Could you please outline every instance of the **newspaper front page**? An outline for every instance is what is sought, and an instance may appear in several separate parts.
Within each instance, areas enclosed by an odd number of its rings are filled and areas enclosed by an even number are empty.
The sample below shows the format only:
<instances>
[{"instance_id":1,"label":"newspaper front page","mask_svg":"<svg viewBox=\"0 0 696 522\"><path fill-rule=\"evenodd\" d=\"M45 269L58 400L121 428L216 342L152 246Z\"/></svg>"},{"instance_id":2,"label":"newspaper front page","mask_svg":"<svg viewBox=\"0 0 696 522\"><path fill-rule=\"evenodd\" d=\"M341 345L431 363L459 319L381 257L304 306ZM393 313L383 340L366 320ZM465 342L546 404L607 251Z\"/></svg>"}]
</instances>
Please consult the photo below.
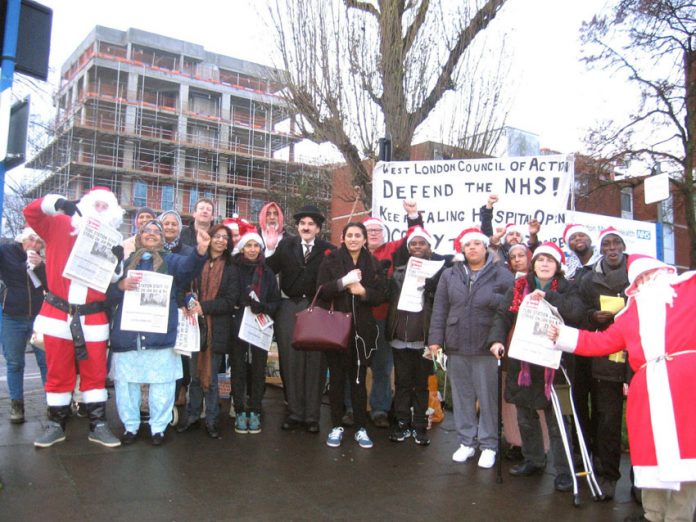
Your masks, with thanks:
<instances>
[{"instance_id":1,"label":"newspaper front page","mask_svg":"<svg viewBox=\"0 0 696 522\"><path fill-rule=\"evenodd\" d=\"M560 363L562 352L553 348L554 344L547 336L548 325L562 325L563 321L557 309L545 300L532 301L528 294L521 303L517 317L514 333L509 348L508 355L513 358L542 366L558 369Z\"/></svg>"},{"instance_id":2,"label":"newspaper front page","mask_svg":"<svg viewBox=\"0 0 696 522\"><path fill-rule=\"evenodd\" d=\"M273 322L269 316L265 314L259 314L258 316L252 312L249 306L245 306L239 333L239 338L247 342L269 352L271 344L274 330L273 326Z\"/></svg>"},{"instance_id":3,"label":"newspaper front page","mask_svg":"<svg viewBox=\"0 0 696 522\"><path fill-rule=\"evenodd\" d=\"M111 251L113 246L121 244L123 239L121 234L115 229L94 218L89 218L77 237L63 272L63 277L79 282L93 289L104 293L110 283L118 261Z\"/></svg>"},{"instance_id":4,"label":"newspaper front page","mask_svg":"<svg viewBox=\"0 0 696 522\"><path fill-rule=\"evenodd\" d=\"M198 323L198 318L192 323L183 311L179 308L178 315L177 337L174 350L181 355L191 357L192 353L200 351L200 331Z\"/></svg>"},{"instance_id":5,"label":"newspaper front page","mask_svg":"<svg viewBox=\"0 0 696 522\"><path fill-rule=\"evenodd\" d=\"M417 258L412 256L408 261L401 293L396 309L411 312L421 312L423 308L423 293L426 279L433 277L440 269L444 265L444 260L438 261L434 261Z\"/></svg>"},{"instance_id":6,"label":"newspaper front page","mask_svg":"<svg viewBox=\"0 0 696 522\"><path fill-rule=\"evenodd\" d=\"M127 275L131 276L141 274L141 279L137 290L129 290L124 292L121 328L128 331L163 333L167 333L170 299L170 293L172 289L173 276L150 271L130 270Z\"/></svg>"}]
</instances>

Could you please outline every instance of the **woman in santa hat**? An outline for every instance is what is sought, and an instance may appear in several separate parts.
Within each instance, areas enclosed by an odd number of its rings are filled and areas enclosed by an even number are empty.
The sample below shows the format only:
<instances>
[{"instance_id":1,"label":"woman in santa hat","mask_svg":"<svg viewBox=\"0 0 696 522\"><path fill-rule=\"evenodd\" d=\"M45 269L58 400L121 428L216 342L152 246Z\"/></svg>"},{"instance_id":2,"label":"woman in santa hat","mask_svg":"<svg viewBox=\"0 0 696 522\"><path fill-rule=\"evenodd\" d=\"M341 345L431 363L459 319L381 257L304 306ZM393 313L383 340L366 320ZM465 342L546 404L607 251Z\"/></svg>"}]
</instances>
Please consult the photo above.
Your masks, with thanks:
<instances>
[{"instance_id":1,"label":"woman in santa hat","mask_svg":"<svg viewBox=\"0 0 696 522\"><path fill-rule=\"evenodd\" d=\"M550 399L555 373L552 369L509 358L504 399L517 407L517 418L522 438L522 451L525 461L509 469L512 476L528 476L543 472L546 462L541 427L537 410L544 410L550 439L550 447L556 472L555 487L558 491L571 491L572 479L563 444L560 429L568 431L566 426L559 426L553 412ZM562 268L565 258L559 247L553 243L546 241L535 250L532 260L532 271L527 276L517 279L513 287L508 291L499 308L488 338L489 351L498 359L503 356L509 333L513 329L522 300L530 293L532 299L545 299L558 309L565 321L577 324L584 318L584 308L576 287L568 282L563 276Z\"/></svg>"},{"instance_id":2,"label":"woman in santa hat","mask_svg":"<svg viewBox=\"0 0 696 522\"><path fill-rule=\"evenodd\" d=\"M479 467L490 468L494 465L498 446L497 423L498 410L497 365L487 352L486 338L497 308L506 291L513 285L514 277L504 264L494 262L494 256L488 253L488 237L477 228L470 228L463 231L455 240L454 245L457 252L454 265L443 272L436 291L428 339L430 349L434 356L443 345L448 357L448 375L452 384L455 425L458 433L459 447L452 456L453 461L462 463L473 457L478 445L482 451L478 463ZM476 406L478 400L481 414L477 416Z\"/></svg>"},{"instance_id":3,"label":"woman in santa hat","mask_svg":"<svg viewBox=\"0 0 696 522\"><path fill-rule=\"evenodd\" d=\"M677 276L674 268L648 256L630 255L628 261L628 303L608 329L596 332L580 331L566 326L549 328L548 334L558 349L584 356L604 356L624 349L628 351L630 365L635 372L629 388L626 413L628 434L636 486L642 489L644 520L692 520L696 506L696 412L694 405L693 383L696 379L696 326L693 319L693 311L696 304L696 271Z\"/></svg>"}]
</instances>

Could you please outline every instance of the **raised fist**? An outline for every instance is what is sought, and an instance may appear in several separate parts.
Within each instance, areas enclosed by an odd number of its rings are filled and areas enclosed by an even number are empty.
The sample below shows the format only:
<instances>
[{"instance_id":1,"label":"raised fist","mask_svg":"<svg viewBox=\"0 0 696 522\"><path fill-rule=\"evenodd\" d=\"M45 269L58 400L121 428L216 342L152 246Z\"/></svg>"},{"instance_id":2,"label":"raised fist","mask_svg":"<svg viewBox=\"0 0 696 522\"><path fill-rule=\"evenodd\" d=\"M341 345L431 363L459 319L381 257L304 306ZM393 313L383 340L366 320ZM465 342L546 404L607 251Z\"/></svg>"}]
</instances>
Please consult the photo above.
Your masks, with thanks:
<instances>
[{"instance_id":1,"label":"raised fist","mask_svg":"<svg viewBox=\"0 0 696 522\"><path fill-rule=\"evenodd\" d=\"M64 198L61 198L56 201L54 207L56 211L61 211L68 216L73 216L76 212L79 216L83 216L82 215L77 205L80 201L78 200L71 201Z\"/></svg>"}]
</instances>

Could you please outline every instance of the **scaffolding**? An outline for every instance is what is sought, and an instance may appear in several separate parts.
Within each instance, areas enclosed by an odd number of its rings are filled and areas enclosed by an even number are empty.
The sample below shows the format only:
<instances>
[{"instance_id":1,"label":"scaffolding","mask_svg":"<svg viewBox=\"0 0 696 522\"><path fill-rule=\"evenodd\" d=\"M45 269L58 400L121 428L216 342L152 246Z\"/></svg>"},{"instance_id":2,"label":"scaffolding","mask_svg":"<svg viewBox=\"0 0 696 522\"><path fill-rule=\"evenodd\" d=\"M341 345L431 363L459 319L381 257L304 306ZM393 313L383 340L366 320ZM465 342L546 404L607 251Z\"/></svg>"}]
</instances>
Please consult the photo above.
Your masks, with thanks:
<instances>
[{"instance_id":1,"label":"scaffolding","mask_svg":"<svg viewBox=\"0 0 696 522\"><path fill-rule=\"evenodd\" d=\"M77 198L93 185L103 185L113 190L128 213L127 225L137 207L148 206L158 211L175 209L187 216L198 198L208 197L216 201L218 217L228 216L235 212L254 221L262 205L272 197L288 210L292 199L306 186L312 186L312 195L321 206L327 207L331 194L329 175L325 169L295 160L294 147L302 138L293 131L292 116L280 95L281 86L268 75L264 78L229 70L185 55L128 42L124 45L100 40L98 27L93 42L65 69L55 101L57 109L53 139L27 166L51 172L32 192L35 197L50 193L58 193Z\"/></svg>"}]
</instances>

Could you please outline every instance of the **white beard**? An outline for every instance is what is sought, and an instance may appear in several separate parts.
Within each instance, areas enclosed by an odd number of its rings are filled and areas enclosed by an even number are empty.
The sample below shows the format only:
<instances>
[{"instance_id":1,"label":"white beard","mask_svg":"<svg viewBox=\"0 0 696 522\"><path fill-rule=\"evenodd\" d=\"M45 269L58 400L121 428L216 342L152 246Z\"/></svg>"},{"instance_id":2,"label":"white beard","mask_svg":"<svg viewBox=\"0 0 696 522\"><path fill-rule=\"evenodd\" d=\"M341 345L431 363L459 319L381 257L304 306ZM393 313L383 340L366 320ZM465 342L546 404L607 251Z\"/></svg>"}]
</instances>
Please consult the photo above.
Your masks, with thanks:
<instances>
[{"instance_id":1,"label":"white beard","mask_svg":"<svg viewBox=\"0 0 696 522\"><path fill-rule=\"evenodd\" d=\"M115 196L111 193L104 193L104 191L100 191L99 196L89 192L83 196L77 205L82 215L82 217L76 213L71 217L71 222L73 229L72 235L78 235L81 229L89 218L94 218L105 224L118 229L122 223L124 210L119 206ZM108 209L102 213L95 211L94 204L97 200L108 203Z\"/></svg>"},{"instance_id":2,"label":"white beard","mask_svg":"<svg viewBox=\"0 0 696 522\"><path fill-rule=\"evenodd\" d=\"M665 305L673 306L673 300L677 295L672 285L676 280L676 276L664 270L659 270L647 276L649 278L640 285L634 297L638 306L639 314L643 317L650 317L654 310L663 309Z\"/></svg>"}]
</instances>

